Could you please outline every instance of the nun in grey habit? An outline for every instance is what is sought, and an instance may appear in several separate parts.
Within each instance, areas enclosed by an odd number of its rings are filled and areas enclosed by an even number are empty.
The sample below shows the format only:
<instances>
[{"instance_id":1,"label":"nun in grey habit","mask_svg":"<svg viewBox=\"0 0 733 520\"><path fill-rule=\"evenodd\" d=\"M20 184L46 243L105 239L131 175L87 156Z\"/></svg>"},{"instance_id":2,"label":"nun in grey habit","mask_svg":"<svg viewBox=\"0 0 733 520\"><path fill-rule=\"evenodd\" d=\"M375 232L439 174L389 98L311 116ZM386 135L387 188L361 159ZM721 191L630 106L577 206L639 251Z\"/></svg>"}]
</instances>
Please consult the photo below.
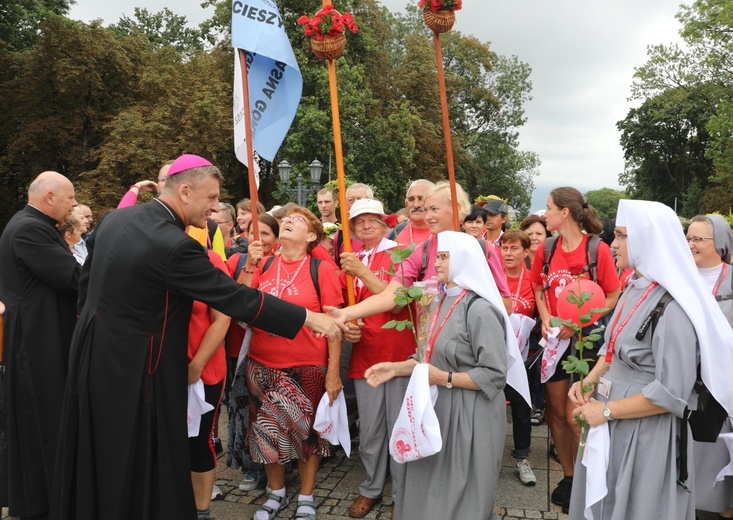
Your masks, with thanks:
<instances>
[{"instance_id":1,"label":"nun in grey habit","mask_svg":"<svg viewBox=\"0 0 733 520\"><path fill-rule=\"evenodd\" d=\"M721 310L729 323L733 326L733 268L728 261L733 250L733 234L727 221L720 215L701 215L692 218L687 233L688 237L708 238L713 237L713 241L701 241L690 244L695 262L708 290L715 296ZM693 447L695 474L695 497L696 509L721 513L727 517L733 517L733 477L727 477L716 483L716 478L721 469L730 463L730 455L725 442L719 438L716 443L704 442L694 442ZM721 433L729 433L733 431L729 418L724 425Z\"/></svg>"},{"instance_id":2,"label":"nun in grey habit","mask_svg":"<svg viewBox=\"0 0 733 520\"><path fill-rule=\"evenodd\" d=\"M438 397L434 407L442 436L442 449L437 454L407 463L404 489L395 501L395 519L445 519L460 518L482 520L499 518L494 509L494 505L506 432L506 409L503 391L507 377L507 361L518 354L515 338L501 299L477 241L468 234L447 231L438 234L437 280L447 285L438 310L431 336L435 341L429 361L429 383L438 387ZM375 364L364 373L369 385L376 386L396 376L410 376L417 363L413 358L404 362Z\"/></svg>"},{"instance_id":3,"label":"nun in grey habit","mask_svg":"<svg viewBox=\"0 0 733 520\"><path fill-rule=\"evenodd\" d=\"M653 518L694 520L695 511L692 439L687 423L681 420L688 403L693 410L697 402L693 389L698 358L701 362L703 380L717 400L730 412L733 408L733 389L728 382L733 369L733 332L711 295L704 287L684 238L680 221L670 208L657 202L622 200L619 204L615 241L618 268L635 268L636 278L628 286L618 303L605 334L606 343L588 380L600 382L591 395L583 395L577 382L570 390L570 399L578 406L572 414L582 417L591 427L584 458L578 457L569 514L571 519L620 520ZM666 290L675 298L667 306L655 329L640 341L635 337L641 325ZM689 476L680 483L680 428L688 428L687 456ZM605 358L606 350L613 349L612 355Z\"/></svg>"}]
</instances>

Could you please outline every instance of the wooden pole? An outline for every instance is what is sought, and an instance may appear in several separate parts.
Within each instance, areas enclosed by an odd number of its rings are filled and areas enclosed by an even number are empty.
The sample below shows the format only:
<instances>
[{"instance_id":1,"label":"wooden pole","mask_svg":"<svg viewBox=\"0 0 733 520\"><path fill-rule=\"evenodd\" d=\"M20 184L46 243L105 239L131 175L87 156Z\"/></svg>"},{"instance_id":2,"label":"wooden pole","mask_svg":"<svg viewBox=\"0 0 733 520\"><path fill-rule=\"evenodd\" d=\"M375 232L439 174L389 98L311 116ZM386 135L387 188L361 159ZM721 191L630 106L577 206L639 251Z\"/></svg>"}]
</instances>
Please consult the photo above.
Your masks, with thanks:
<instances>
[{"instance_id":1,"label":"wooden pole","mask_svg":"<svg viewBox=\"0 0 733 520\"><path fill-rule=\"evenodd\" d=\"M334 147L339 197L340 214L342 223L341 232L345 252L353 252L352 248L349 225L348 214L348 210L345 193L346 189L341 134L336 71L335 63L333 59L327 60L330 97L332 112L332 119L334 139ZM348 305L350 306L356 304L353 280L353 276L346 274L346 282ZM332 3L330 0L323 0L322 4L324 8ZM340 254L337 250L335 254Z\"/></svg>"},{"instance_id":2,"label":"wooden pole","mask_svg":"<svg viewBox=\"0 0 733 520\"><path fill-rule=\"evenodd\" d=\"M336 74L336 67L333 59L327 60L329 79L329 84L332 114L335 155L339 197L340 212L342 225L341 232L343 239L344 250L347 252L352 252L352 247L350 235L348 211L345 194L346 188L342 146ZM348 304L350 306L355 304L355 297L353 281L353 276L346 274L346 281Z\"/></svg>"},{"instance_id":3,"label":"wooden pole","mask_svg":"<svg viewBox=\"0 0 733 520\"><path fill-rule=\"evenodd\" d=\"M259 240L259 224L257 212L258 196L257 186L255 176L253 152L252 130L249 95L246 58L245 50L237 49L239 54L242 79L244 115L246 146L248 174L252 219L252 228L255 240ZM248 230L242 230L244 234Z\"/></svg>"},{"instance_id":4,"label":"wooden pole","mask_svg":"<svg viewBox=\"0 0 733 520\"><path fill-rule=\"evenodd\" d=\"M456 179L455 175L451 133L450 129L449 116L441 47L440 40L440 34L434 31L434 44L440 96L441 103L444 138L446 149L446 156L453 214L454 231L460 231L459 214L457 199Z\"/></svg>"}]
</instances>

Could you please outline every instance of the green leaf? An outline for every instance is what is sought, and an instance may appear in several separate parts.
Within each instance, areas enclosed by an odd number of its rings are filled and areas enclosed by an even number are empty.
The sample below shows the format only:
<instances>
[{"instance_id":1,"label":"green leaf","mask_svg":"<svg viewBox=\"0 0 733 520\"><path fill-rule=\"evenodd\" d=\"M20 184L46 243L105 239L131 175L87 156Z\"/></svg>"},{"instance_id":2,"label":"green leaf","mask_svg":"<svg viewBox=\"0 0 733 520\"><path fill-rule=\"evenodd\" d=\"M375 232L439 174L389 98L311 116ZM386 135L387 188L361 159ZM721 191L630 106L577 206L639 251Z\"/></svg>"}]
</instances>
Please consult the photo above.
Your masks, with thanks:
<instances>
[{"instance_id":1,"label":"green leaf","mask_svg":"<svg viewBox=\"0 0 733 520\"><path fill-rule=\"evenodd\" d=\"M608 312L609 309L604 307L605 308L593 308L588 310L589 313L592 314L603 314L607 312Z\"/></svg>"},{"instance_id":2,"label":"green leaf","mask_svg":"<svg viewBox=\"0 0 733 520\"><path fill-rule=\"evenodd\" d=\"M597 334L601 334L605 331L606 327L605 326L601 326L591 330L590 335Z\"/></svg>"},{"instance_id":3,"label":"green leaf","mask_svg":"<svg viewBox=\"0 0 733 520\"><path fill-rule=\"evenodd\" d=\"M395 328L398 322L397 320L391 320L384 324L381 328L386 329L391 329Z\"/></svg>"},{"instance_id":4,"label":"green leaf","mask_svg":"<svg viewBox=\"0 0 733 520\"><path fill-rule=\"evenodd\" d=\"M421 298L423 294L423 291L418 287L412 286L407 290L408 296L416 300Z\"/></svg>"},{"instance_id":5,"label":"green leaf","mask_svg":"<svg viewBox=\"0 0 733 520\"><path fill-rule=\"evenodd\" d=\"M394 299L395 304L401 307L405 307L409 303L406 297L400 295L396 295Z\"/></svg>"},{"instance_id":6,"label":"green leaf","mask_svg":"<svg viewBox=\"0 0 733 520\"><path fill-rule=\"evenodd\" d=\"M403 331L405 328L405 322L403 321L398 321L395 327L397 331Z\"/></svg>"},{"instance_id":7,"label":"green leaf","mask_svg":"<svg viewBox=\"0 0 733 520\"><path fill-rule=\"evenodd\" d=\"M581 324L586 324L592 321L592 317L590 315L586 314L579 316L579 320Z\"/></svg>"},{"instance_id":8,"label":"green leaf","mask_svg":"<svg viewBox=\"0 0 733 520\"><path fill-rule=\"evenodd\" d=\"M562 321L559 317L552 317L550 321L550 326L552 327L556 327L560 326L563 322Z\"/></svg>"},{"instance_id":9,"label":"green leaf","mask_svg":"<svg viewBox=\"0 0 733 520\"><path fill-rule=\"evenodd\" d=\"M601 339L601 335L597 334L590 334L584 338L589 342L595 342Z\"/></svg>"},{"instance_id":10,"label":"green leaf","mask_svg":"<svg viewBox=\"0 0 733 520\"><path fill-rule=\"evenodd\" d=\"M576 365L576 371L574 371L583 377L587 376L589 372L589 365L587 360L583 359L578 359Z\"/></svg>"},{"instance_id":11,"label":"green leaf","mask_svg":"<svg viewBox=\"0 0 733 520\"><path fill-rule=\"evenodd\" d=\"M567 297L566 298L568 302L572 304L577 305L579 304L579 300L578 299L572 291L567 295Z\"/></svg>"}]
</instances>

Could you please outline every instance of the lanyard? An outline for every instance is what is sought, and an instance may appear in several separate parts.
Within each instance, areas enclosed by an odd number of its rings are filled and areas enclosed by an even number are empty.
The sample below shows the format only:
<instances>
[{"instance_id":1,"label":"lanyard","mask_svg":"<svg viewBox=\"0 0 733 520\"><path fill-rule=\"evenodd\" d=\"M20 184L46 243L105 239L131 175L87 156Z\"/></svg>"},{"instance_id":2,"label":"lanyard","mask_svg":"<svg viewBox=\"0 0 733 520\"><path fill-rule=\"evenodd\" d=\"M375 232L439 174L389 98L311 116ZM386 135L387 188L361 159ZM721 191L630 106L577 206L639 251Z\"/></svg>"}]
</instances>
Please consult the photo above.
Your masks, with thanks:
<instances>
[{"instance_id":1,"label":"lanyard","mask_svg":"<svg viewBox=\"0 0 733 520\"><path fill-rule=\"evenodd\" d=\"M372 271L372 265L378 253L377 250L378 246L376 246L368 251L361 250L363 251L357 253L357 257L360 258L361 262L367 267L369 271ZM354 286L357 289L365 285L363 282L358 276L353 276L353 280Z\"/></svg>"},{"instance_id":2,"label":"lanyard","mask_svg":"<svg viewBox=\"0 0 733 520\"><path fill-rule=\"evenodd\" d=\"M521 270L518 284L517 288L516 293L513 297L512 308L512 313L516 313L517 303L521 294L523 278L525 269L523 265Z\"/></svg>"},{"instance_id":3,"label":"lanyard","mask_svg":"<svg viewBox=\"0 0 733 520\"><path fill-rule=\"evenodd\" d=\"M433 333L444 298L441 300L440 304L431 321L428 332L429 343L425 353L426 362L429 362L434 345L437 338L446 322L452 313L453 310L463 297L467 294L468 290L464 289L453 302L434 334Z\"/></svg>"},{"instance_id":4,"label":"lanyard","mask_svg":"<svg viewBox=\"0 0 733 520\"><path fill-rule=\"evenodd\" d=\"M717 296L718 294L719 287L721 283L725 277L727 272L727 263L723 262L722 270L720 275L712 292L713 296Z\"/></svg>"},{"instance_id":5,"label":"lanyard","mask_svg":"<svg viewBox=\"0 0 733 520\"><path fill-rule=\"evenodd\" d=\"M617 329L616 325L621 315L626 302L626 300L618 311L614 320L609 329L613 331L609 340L605 360L607 364L611 363L613 354L615 350L616 341L618 337L638 308L658 284L657 282L652 282L634 305L629 313Z\"/></svg>"},{"instance_id":6,"label":"lanyard","mask_svg":"<svg viewBox=\"0 0 733 520\"><path fill-rule=\"evenodd\" d=\"M281 278L282 258L281 254L278 258L278 263L276 275L275 287L271 291L271 293L281 299L286 288L293 284L296 278L308 258L308 255L305 255L292 277L284 281L284 282L281 288Z\"/></svg>"}]
</instances>

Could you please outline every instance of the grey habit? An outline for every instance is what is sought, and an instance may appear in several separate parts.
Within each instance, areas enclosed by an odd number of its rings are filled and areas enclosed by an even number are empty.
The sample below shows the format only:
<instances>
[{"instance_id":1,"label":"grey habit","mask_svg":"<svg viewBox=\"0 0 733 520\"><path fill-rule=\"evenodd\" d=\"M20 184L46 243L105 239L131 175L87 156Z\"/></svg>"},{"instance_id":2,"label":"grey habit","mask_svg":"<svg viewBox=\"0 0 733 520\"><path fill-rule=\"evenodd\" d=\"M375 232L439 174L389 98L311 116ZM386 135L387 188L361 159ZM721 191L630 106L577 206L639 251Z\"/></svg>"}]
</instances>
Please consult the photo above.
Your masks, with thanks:
<instances>
[{"instance_id":1,"label":"grey habit","mask_svg":"<svg viewBox=\"0 0 733 520\"><path fill-rule=\"evenodd\" d=\"M469 291L455 308L436 340L430 363L443 370L468 373L481 390L438 387L439 393L435 407L443 442L442 450L435 455L416 461L407 463L404 489L395 504L395 518L404 520L419 519L446 519L461 518L474 520L499 519L494 510L494 504L506 431L506 409L503 391L506 382L507 358L503 320L499 312L489 302ZM456 296L446 296L436 322L440 324Z\"/></svg>"},{"instance_id":2,"label":"grey habit","mask_svg":"<svg viewBox=\"0 0 733 520\"><path fill-rule=\"evenodd\" d=\"M596 392L595 399L612 401L641 393L653 403L671 412L642 418L613 420L608 423L610 434L609 466L606 474L608 493L603 500L592 507L594 520L677 519L695 519L693 494L678 484L678 443L683 412L692 396L699 353L695 329L687 316L675 300L668 304L656 327L653 337L648 332L641 343L634 336L665 290L658 285L639 307L618 337L611 367L604 377L611 382L608 400ZM576 462L569 517L578 520L584 519L586 471L579 457ZM639 278L630 283L618 303L611 322L616 322L616 314L621 313L617 323L621 324L650 283L649 279ZM688 431L687 461L692 461L692 436ZM689 462L690 475L686 484L691 487L694 480L694 470ZM606 345L611 331L610 326L606 332ZM604 346L599 355L606 354Z\"/></svg>"},{"instance_id":3,"label":"grey habit","mask_svg":"<svg viewBox=\"0 0 733 520\"><path fill-rule=\"evenodd\" d=\"M730 455L724 440L718 439L716 443L698 442L693 442L694 463L695 471L695 498L696 508L704 511L723 512L733 507L733 477L726 477L720 482L715 482L718 472L730 463ZM733 266L728 265L726 276L720 283L718 295L723 296L730 296L733 291ZM720 307L729 322L733 327L733 299L729 298L718 302ZM724 425L721 433L728 433L733 432L730 417ZM716 231L716 246L719 235Z\"/></svg>"}]
</instances>

